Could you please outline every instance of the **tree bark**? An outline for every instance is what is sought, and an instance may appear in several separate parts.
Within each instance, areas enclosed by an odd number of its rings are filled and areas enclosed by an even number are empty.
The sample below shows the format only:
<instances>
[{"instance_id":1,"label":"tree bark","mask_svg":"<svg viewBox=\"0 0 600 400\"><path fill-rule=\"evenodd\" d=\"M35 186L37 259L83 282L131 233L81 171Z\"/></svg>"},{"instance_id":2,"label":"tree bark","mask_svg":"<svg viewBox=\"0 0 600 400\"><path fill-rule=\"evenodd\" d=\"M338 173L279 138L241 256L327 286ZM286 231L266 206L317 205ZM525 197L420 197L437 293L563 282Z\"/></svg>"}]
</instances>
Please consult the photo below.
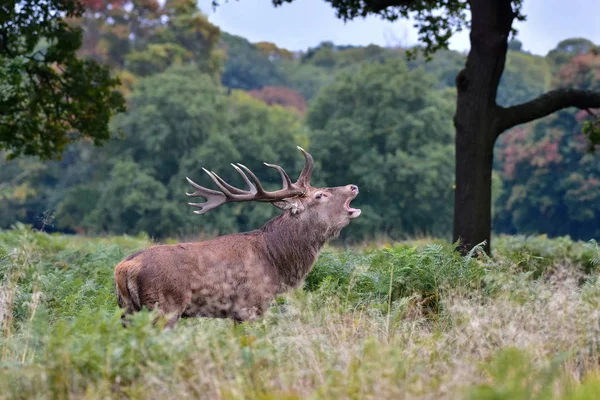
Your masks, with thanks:
<instances>
[{"instance_id":1,"label":"tree bark","mask_svg":"<svg viewBox=\"0 0 600 400\"><path fill-rule=\"evenodd\" d=\"M497 90L504 67L508 48L508 39L514 17L510 0L470 0L472 28L470 33L471 49L468 55L465 68L457 75L457 106L454 121L456 132L456 184L454 204L454 226L453 237L454 241L461 240L459 250L464 254L477 245L485 241L484 251L489 254L491 247L491 181L494 144L498 136L504 131L520 124L535 120L567 107L590 108L600 107L600 93L586 90L568 89L556 89L528 102L507 108L499 107L496 103Z\"/></svg>"},{"instance_id":2,"label":"tree bark","mask_svg":"<svg viewBox=\"0 0 600 400\"><path fill-rule=\"evenodd\" d=\"M500 126L501 132L511 128L522 123L528 122L548 115L564 108L571 107L576 107L581 109L594 108L600 107L600 92L567 88L561 88L546 93L528 102L518 105L506 108L499 108Z\"/></svg>"},{"instance_id":3,"label":"tree bark","mask_svg":"<svg viewBox=\"0 0 600 400\"><path fill-rule=\"evenodd\" d=\"M493 153L495 140L501 131L499 121L499 108L496 104L496 96L498 87L504 68L508 46L508 40L514 16L510 0L471 0L472 29L470 35L471 49L468 55L465 67L458 75L456 80L457 92L457 105L454 121L456 132L455 142L456 182L454 205L454 224L453 239L461 242L459 249L464 255L474 246L485 241L484 250L489 253L491 246L490 240L491 228L491 188Z\"/></svg>"}]
</instances>

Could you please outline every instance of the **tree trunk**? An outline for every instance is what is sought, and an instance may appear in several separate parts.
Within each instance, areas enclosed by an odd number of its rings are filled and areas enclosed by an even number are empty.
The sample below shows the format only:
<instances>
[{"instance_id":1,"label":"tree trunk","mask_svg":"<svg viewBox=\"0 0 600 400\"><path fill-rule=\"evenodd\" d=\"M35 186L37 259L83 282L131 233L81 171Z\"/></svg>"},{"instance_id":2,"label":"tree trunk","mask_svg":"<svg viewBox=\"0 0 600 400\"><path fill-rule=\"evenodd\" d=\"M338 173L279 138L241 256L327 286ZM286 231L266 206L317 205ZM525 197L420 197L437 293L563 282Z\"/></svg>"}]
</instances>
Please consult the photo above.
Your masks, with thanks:
<instances>
[{"instance_id":1,"label":"tree trunk","mask_svg":"<svg viewBox=\"0 0 600 400\"><path fill-rule=\"evenodd\" d=\"M456 146L455 161L456 185L454 201L454 241L460 239L460 252L465 254L474 246L484 241L486 242L484 249L488 253L490 249L491 217L491 182L493 155L493 142L482 137L492 133L485 127L468 120L473 119L473 111L462 107L457 107L456 118ZM471 123L463 126L462 121Z\"/></svg>"},{"instance_id":2,"label":"tree trunk","mask_svg":"<svg viewBox=\"0 0 600 400\"><path fill-rule=\"evenodd\" d=\"M509 36L513 18L513 13L510 0L471 0L472 27L470 35L471 47L465 67L456 77L457 93L457 106L454 121L456 132L456 151L455 155L456 167L456 183L454 205L454 226L453 239L461 241L460 251L464 254L474 246L485 241L485 251L489 253L490 249L491 219L491 180L494 142L500 133L499 108L496 103L496 94L505 63Z\"/></svg>"}]
</instances>

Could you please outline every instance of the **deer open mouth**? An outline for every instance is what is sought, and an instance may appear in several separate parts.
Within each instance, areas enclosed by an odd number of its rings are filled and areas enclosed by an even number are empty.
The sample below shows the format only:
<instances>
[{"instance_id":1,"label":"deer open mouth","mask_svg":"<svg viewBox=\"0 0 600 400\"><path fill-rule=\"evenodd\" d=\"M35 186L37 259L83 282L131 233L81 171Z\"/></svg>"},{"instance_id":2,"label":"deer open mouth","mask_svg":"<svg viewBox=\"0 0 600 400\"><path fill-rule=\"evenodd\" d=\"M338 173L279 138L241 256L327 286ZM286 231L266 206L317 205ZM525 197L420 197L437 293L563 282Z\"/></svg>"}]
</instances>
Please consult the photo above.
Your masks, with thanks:
<instances>
[{"instance_id":1,"label":"deer open mouth","mask_svg":"<svg viewBox=\"0 0 600 400\"><path fill-rule=\"evenodd\" d=\"M361 210L359 209L350 207L350 204L353 199L354 198L349 198L345 203L344 205L346 210L351 218L355 218L359 216L361 214Z\"/></svg>"}]
</instances>

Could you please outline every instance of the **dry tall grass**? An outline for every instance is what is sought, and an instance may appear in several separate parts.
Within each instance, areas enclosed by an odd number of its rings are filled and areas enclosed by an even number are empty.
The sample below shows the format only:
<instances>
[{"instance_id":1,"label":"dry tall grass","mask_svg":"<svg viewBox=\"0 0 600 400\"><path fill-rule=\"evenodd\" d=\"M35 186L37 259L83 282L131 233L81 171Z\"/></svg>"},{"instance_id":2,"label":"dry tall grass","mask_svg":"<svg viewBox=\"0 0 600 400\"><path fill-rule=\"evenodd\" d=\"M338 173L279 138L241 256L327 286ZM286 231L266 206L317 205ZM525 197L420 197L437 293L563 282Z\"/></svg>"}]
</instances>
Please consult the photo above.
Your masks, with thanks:
<instances>
[{"instance_id":1,"label":"dry tall grass","mask_svg":"<svg viewBox=\"0 0 600 400\"><path fill-rule=\"evenodd\" d=\"M41 234L5 232L0 241L5 244L2 295L12 300L3 302L2 315L11 315L1 338L0 399L24 398L255 399L387 399L536 398L593 399L600 393L600 282L568 258L548 260L548 273L536 274L517 260L527 259L525 254L504 249L493 259L472 260L486 272L476 287L456 284L458 277L440 276L433 295L413 286L400 290L402 283L392 275L405 273L385 266L378 252L352 259L336 255L349 276L344 279L331 275L313 284L312 290L300 290L280 298L262 320L235 329L230 321L197 319L183 320L175 330L164 332L151 325L152 314L138 313L131 328L122 328L112 294L110 271L120 256L141 243L125 241L111 247L91 242L85 252L78 252L62 237L50 238ZM365 284L366 276L380 281L389 292L369 297ZM426 263L419 253L394 250L411 262ZM445 263L459 262L441 250L426 257L439 257ZM324 258L316 268L326 269L334 258ZM464 269L447 270L446 274L463 273ZM13 235L20 235L20 244L16 245Z\"/></svg>"}]
</instances>

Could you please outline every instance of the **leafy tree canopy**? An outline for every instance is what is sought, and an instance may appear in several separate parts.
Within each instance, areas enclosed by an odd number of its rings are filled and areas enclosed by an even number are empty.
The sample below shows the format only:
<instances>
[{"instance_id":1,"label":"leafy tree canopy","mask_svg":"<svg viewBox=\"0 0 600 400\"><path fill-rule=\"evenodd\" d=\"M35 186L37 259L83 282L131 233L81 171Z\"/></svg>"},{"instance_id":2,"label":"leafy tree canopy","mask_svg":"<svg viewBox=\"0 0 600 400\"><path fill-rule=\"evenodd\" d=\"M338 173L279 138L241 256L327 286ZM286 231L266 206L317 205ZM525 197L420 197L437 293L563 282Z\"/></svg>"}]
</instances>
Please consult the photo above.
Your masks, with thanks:
<instances>
[{"instance_id":1,"label":"leafy tree canopy","mask_svg":"<svg viewBox=\"0 0 600 400\"><path fill-rule=\"evenodd\" d=\"M263 87L262 89L249 91L248 94L253 97L261 100L270 105L278 105L298 111L300 114L304 114L307 108L306 100L304 98L301 94L291 89L284 87L272 87Z\"/></svg>"},{"instance_id":2,"label":"leafy tree canopy","mask_svg":"<svg viewBox=\"0 0 600 400\"><path fill-rule=\"evenodd\" d=\"M108 1L82 0L86 8L86 13L71 22L85 29L86 35L81 54L108 64L119 71L127 70L138 76L146 76L164 71L172 65L193 64L200 70L217 78L221 71L222 63L222 54L215 49L220 37L220 29L209 22L205 15L200 12L194 0L167 0L160 2L153 0L114 0Z\"/></svg>"},{"instance_id":3,"label":"leafy tree canopy","mask_svg":"<svg viewBox=\"0 0 600 400\"><path fill-rule=\"evenodd\" d=\"M278 86L283 82L283 78L275 63L264 53L264 50L255 46L242 37L232 35L223 33L220 46L224 51L226 56L226 60L223 73L221 78L224 85L233 88L246 90L259 89L265 86Z\"/></svg>"},{"instance_id":4,"label":"leafy tree canopy","mask_svg":"<svg viewBox=\"0 0 600 400\"><path fill-rule=\"evenodd\" d=\"M42 163L26 157L10 162L0 159L0 228L22 221L47 230L86 233L147 233L157 238L242 231L258 227L279 210L264 204L233 204L198 218L187 205L185 176L212 187L201 167L212 169L235 185L245 185L228 163L241 162L249 166L270 189L280 185L278 174L263 166L262 161L280 164L292 175L299 173L303 161L293 150L298 143L312 152L316 159L315 184L336 185L354 182L362 188L358 200L365 213L343 236L357 240L383 234L397 238L421 234L450 237L454 175L452 108L456 101L455 77L465 64L465 54L440 49L428 63L422 53L407 61L404 48L341 46L325 42L303 53L291 53L270 43L251 43L244 39L216 31L189 0L161 3L150 1L87 1L88 7L83 17L69 20L85 29L80 55L113 65L121 80L120 90L127 96L129 110L112 119L111 130L122 133L98 150L87 140L66 147L61 161ZM596 158L586 155L582 125L595 123L586 110L577 114L565 111L522 130L513 129L498 144L494 177L494 230L501 232L537 232L587 237L594 232L600 213L595 207L595 180L600 178ZM545 91L566 86L584 89L597 89L597 57L593 44L582 39L567 40L557 46L564 57L530 55L515 44L509 52L496 101L507 106L527 101ZM544 225L551 217L560 223Z\"/></svg>"},{"instance_id":5,"label":"leafy tree canopy","mask_svg":"<svg viewBox=\"0 0 600 400\"><path fill-rule=\"evenodd\" d=\"M68 143L83 137L98 145L106 142L110 135L108 123L112 115L124 110L124 99L116 89L119 81L111 76L108 69L91 60L81 60L76 53L82 42L81 30L68 24L65 19L79 16L84 12L76 0L50 0L42 2L31 0L7 0L0 7L0 150L5 150L11 159L21 155L31 155L46 159L59 157Z\"/></svg>"},{"instance_id":6,"label":"leafy tree canopy","mask_svg":"<svg viewBox=\"0 0 600 400\"><path fill-rule=\"evenodd\" d=\"M501 138L497 151L498 160L497 167L501 174L504 188L497 201L495 221L497 230L507 232L544 232L552 236L568 234L573 237L586 239L600 235L598 224L600 217L600 161L596 155L590 152L590 141L584 136L586 123L596 123L595 112L583 110L576 113L565 110L529 125L516 128L508 132ZM592 52L593 46L586 45L574 51L569 62L561 61L562 65L557 73L552 86L591 90L600 90L600 57ZM586 42L579 40L562 41L559 47L567 48L564 43L581 44ZM550 53L547 60L556 60L556 53Z\"/></svg>"},{"instance_id":7,"label":"leafy tree canopy","mask_svg":"<svg viewBox=\"0 0 600 400\"><path fill-rule=\"evenodd\" d=\"M45 164L41 170L32 171L25 179L0 192L8 197L0 208L0 224L13 223L16 214L22 220L40 226L39 216L52 209L55 218L54 225L46 228L89 233L113 232L134 234L145 232L154 237L176 236L199 232L207 234L230 232L255 228L277 213L277 209L267 204L236 204L216 210L202 217L196 216L187 204L189 198L184 194L191 189L184 178L188 176L203 185L214 186L201 167L213 170L233 184L243 187L244 183L229 163L242 162L254 171L269 190L281 184L278 173L262 165L263 161L280 164L292 174L300 172L303 160L293 150L297 144L308 146L306 130L298 113L279 106L270 106L240 91L234 91L230 94L209 75L201 72L193 65L171 67L166 71L138 80L128 101L129 109L115 118L111 126L124 134L123 139L117 136L104 147L92 152L87 143L69 147L62 161ZM7 164L11 167L0 166L0 181L19 175L27 165Z\"/></svg>"},{"instance_id":8,"label":"leafy tree canopy","mask_svg":"<svg viewBox=\"0 0 600 400\"><path fill-rule=\"evenodd\" d=\"M381 64L365 65L356 74L342 73L320 93L311 106L307 117L309 126L314 130L310 148L320 166L318 179L329 185L360 182L362 196L357 197L357 204L363 202L364 215L348 230L358 236L370 236L374 231L398 238L404 235L425 234L441 235L450 231L454 175L453 140L451 120L453 101L450 93L439 94L435 89L435 82L420 70L410 71L402 59Z\"/></svg>"}]
</instances>

